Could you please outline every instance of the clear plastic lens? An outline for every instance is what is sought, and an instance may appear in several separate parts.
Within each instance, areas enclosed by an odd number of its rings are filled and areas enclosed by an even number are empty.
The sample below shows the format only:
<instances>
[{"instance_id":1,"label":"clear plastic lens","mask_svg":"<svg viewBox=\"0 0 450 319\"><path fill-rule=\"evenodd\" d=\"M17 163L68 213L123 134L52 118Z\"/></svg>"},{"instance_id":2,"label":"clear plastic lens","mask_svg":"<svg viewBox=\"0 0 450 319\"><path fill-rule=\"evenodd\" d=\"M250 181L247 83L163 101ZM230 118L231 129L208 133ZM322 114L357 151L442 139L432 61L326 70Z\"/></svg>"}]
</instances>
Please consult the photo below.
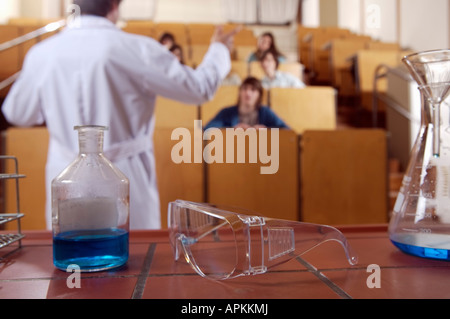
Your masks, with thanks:
<instances>
[{"instance_id":1,"label":"clear plastic lens","mask_svg":"<svg viewBox=\"0 0 450 319\"><path fill-rule=\"evenodd\" d=\"M178 206L170 209L170 225L172 246L177 248L177 240L184 251L187 262L191 264L197 272L205 276L220 279L226 278L234 272L237 262L236 242L234 238L233 229L226 219L220 216L212 216L201 212Z\"/></svg>"},{"instance_id":2,"label":"clear plastic lens","mask_svg":"<svg viewBox=\"0 0 450 319\"><path fill-rule=\"evenodd\" d=\"M233 239L227 236L216 242L217 237L223 237L210 234L202 238L196 243L193 245L184 245L185 248L195 261L194 265L197 267L200 272L206 276L218 279L229 277L234 272L236 265L236 245Z\"/></svg>"}]
</instances>

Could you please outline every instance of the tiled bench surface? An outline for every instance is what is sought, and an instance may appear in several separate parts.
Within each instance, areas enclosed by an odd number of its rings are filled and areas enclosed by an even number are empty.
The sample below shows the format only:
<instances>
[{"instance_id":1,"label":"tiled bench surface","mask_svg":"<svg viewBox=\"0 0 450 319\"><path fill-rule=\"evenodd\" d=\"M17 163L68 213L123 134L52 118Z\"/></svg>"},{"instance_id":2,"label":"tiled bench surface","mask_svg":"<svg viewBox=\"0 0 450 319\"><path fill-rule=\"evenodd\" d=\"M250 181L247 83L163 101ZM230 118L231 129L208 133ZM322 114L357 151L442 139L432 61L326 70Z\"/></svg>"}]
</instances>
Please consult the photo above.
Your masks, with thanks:
<instances>
[{"instance_id":1,"label":"tiled bench surface","mask_svg":"<svg viewBox=\"0 0 450 319\"><path fill-rule=\"evenodd\" d=\"M191 299L343 299L348 298L361 299L450 298L450 262L424 259L404 254L391 244L388 238L386 225L340 227L359 257L359 263L355 266L350 266L347 262L343 251L338 243L331 242L323 244L302 256L276 268L263 275L238 278L220 282L210 281L199 276L183 261L174 262L166 231L133 231L130 237L130 257L127 265L115 271L85 274L81 274L81 288L69 288L66 283L70 274L55 268L52 262L52 240L50 232L27 232L22 247L0 260L0 299ZM367 270L369 265L376 265L380 266L379 277L380 288L369 288L368 283L375 283L374 273ZM0 256L5 256L13 247L0 249Z\"/></svg>"}]
</instances>

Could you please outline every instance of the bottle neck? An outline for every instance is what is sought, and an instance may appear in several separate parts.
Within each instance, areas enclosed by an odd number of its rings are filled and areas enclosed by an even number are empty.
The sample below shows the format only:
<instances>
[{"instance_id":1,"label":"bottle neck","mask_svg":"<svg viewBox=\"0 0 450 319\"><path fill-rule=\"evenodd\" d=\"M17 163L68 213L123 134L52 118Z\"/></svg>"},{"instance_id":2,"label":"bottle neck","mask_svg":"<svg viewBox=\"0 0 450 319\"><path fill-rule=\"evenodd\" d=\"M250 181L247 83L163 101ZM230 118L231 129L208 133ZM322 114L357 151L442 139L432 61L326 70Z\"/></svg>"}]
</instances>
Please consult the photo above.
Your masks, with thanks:
<instances>
[{"instance_id":1,"label":"bottle neck","mask_svg":"<svg viewBox=\"0 0 450 319\"><path fill-rule=\"evenodd\" d=\"M79 127L75 127L78 131L79 137L79 154L88 154L97 153L95 154L103 153L103 147L104 133L105 129L104 127L90 126L83 126Z\"/></svg>"}]
</instances>

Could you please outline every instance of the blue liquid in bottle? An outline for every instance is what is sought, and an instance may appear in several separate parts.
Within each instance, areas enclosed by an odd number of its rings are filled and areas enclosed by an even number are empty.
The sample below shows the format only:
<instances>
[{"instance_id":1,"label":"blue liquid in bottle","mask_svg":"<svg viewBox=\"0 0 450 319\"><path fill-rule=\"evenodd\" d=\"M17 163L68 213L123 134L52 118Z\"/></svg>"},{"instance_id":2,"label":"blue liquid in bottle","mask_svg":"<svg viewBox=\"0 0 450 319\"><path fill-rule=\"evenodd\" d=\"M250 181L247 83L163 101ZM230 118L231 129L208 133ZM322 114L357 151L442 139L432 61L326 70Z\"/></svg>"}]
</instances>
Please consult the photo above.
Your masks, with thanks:
<instances>
[{"instance_id":1,"label":"blue liquid in bottle","mask_svg":"<svg viewBox=\"0 0 450 319\"><path fill-rule=\"evenodd\" d=\"M75 265L79 266L82 272L88 272L101 271L119 267L123 265L127 262L129 254L129 235L127 230L113 228L112 229L92 230L71 231L59 234L53 238L53 253L54 265L58 268L65 271L69 265Z\"/></svg>"}]
</instances>

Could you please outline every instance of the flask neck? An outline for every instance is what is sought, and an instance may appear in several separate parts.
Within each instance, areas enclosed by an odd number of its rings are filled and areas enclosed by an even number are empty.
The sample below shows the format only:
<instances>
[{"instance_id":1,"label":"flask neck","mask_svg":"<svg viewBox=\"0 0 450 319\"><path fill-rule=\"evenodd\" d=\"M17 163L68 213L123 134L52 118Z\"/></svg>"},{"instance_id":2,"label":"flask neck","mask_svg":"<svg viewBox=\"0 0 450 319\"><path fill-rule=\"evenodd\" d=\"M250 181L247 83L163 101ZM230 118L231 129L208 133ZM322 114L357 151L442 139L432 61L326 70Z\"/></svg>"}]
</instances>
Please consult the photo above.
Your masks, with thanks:
<instances>
[{"instance_id":1,"label":"flask neck","mask_svg":"<svg viewBox=\"0 0 450 319\"><path fill-rule=\"evenodd\" d=\"M97 153L95 154L103 153L103 144L105 127L97 126L79 126L74 129L78 130L79 148L79 154L88 154Z\"/></svg>"}]
</instances>

